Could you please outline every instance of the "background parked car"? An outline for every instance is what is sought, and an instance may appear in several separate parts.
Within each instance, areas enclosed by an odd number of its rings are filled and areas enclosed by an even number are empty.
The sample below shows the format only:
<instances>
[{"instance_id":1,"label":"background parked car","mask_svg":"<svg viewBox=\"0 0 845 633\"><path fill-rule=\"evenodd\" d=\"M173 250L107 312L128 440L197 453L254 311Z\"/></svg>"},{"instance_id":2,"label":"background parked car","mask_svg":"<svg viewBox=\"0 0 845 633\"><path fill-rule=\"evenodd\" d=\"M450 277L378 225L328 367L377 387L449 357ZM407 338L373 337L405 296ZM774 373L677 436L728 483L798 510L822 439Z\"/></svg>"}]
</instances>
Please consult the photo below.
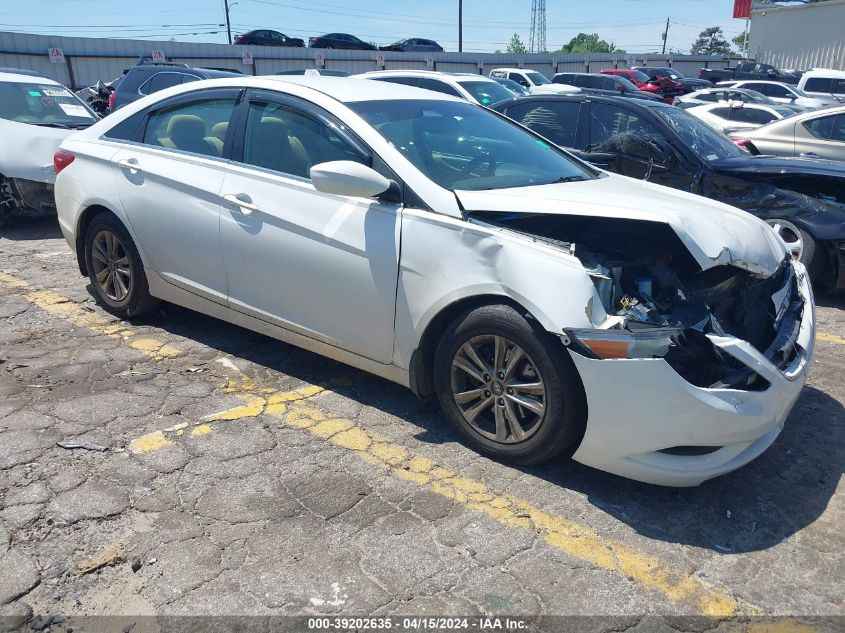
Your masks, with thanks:
<instances>
[{"instance_id":1,"label":"background parked car","mask_svg":"<svg viewBox=\"0 0 845 633\"><path fill-rule=\"evenodd\" d=\"M531 93L522 85L512 80L503 77L491 76L490 78L503 86L512 92L516 96L526 96Z\"/></svg>"},{"instance_id":2,"label":"background parked car","mask_svg":"<svg viewBox=\"0 0 845 633\"><path fill-rule=\"evenodd\" d=\"M352 75L349 72L335 69L322 69L310 68L308 69L296 69L280 71L274 74L279 75L296 75L319 76L325 76L346 77Z\"/></svg>"},{"instance_id":3,"label":"background parked car","mask_svg":"<svg viewBox=\"0 0 845 633\"><path fill-rule=\"evenodd\" d=\"M288 47L304 47L304 41L300 38L294 38L273 30L260 29L250 31L244 34L238 34L234 36L234 44L245 45L277 46Z\"/></svg>"},{"instance_id":4,"label":"background parked car","mask_svg":"<svg viewBox=\"0 0 845 633\"><path fill-rule=\"evenodd\" d=\"M787 156L796 156L845 161L845 105L840 107L808 112L788 119L775 122L753 131L743 134L742 138L751 143L760 153Z\"/></svg>"},{"instance_id":5,"label":"background parked car","mask_svg":"<svg viewBox=\"0 0 845 633\"><path fill-rule=\"evenodd\" d=\"M128 69L114 91L112 112L147 95L172 86L199 80L234 76L242 73L235 71L201 68L192 68L185 64L170 62L163 62L153 63L143 57L138 64Z\"/></svg>"},{"instance_id":6,"label":"background parked car","mask_svg":"<svg viewBox=\"0 0 845 633\"><path fill-rule=\"evenodd\" d=\"M776 102L799 107L807 110L839 105L839 101L834 98L824 98L810 97L796 86L776 81L736 81L717 84L735 88L753 90L766 96Z\"/></svg>"},{"instance_id":7,"label":"background parked car","mask_svg":"<svg viewBox=\"0 0 845 633\"><path fill-rule=\"evenodd\" d=\"M11 216L39 217L56 213L53 186L55 175L53 157L62 140L76 130L87 128L100 119L83 101L62 84L34 72L5 68L0 70L0 162L0 226Z\"/></svg>"},{"instance_id":8,"label":"background parked car","mask_svg":"<svg viewBox=\"0 0 845 633\"><path fill-rule=\"evenodd\" d=\"M729 80L772 80L792 84L797 84L801 77L800 73L784 71L767 64L757 63L753 61L748 61L737 64L735 68L715 69L703 68L699 70L698 78L711 81L713 83Z\"/></svg>"},{"instance_id":9,"label":"background parked car","mask_svg":"<svg viewBox=\"0 0 845 633\"><path fill-rule=\"evenodd\" d=\"M618 96L658 101L663 101L661 97L641 90L623 76L583 73L558 73L553 78L554 83L574 86L587 94L611 96Z\"/></svg>"},{"instance_id":10,"label":"background parked car","mask_svg":"<svg viewBox=\"0 0 845 633\"><path fill-rule=\"evenodd\" d=\"M570 87L552 84L543 74L533 70L514 68L497 68L490 71L489 77L507 78L518 83L526 89L531 94L543 94L547 93L560 94L574 94L581 91Z\"/></svg>"},{"instance_id":11,"label":"background parked car","mask_svg":"<svg viewBox=\"0 0 845 633\"><path fill-rule=\"evenodd\" d=\"M370 50L377 50L376 46L367 42L362 41L354 35L342 33L332 33L324 35L310 38L309 45L312 48L335 49Z\"/></svg>"},{"instance_id":12,"label":"background parked car","mask_svg":"<svg viewBox=\"0 0 845 633\"><path fill-rule=\"evenodd\" d=\"M806 111L804 107L780 103L758 92L748 89L739 89L724 87L717 87L697 91L677 97L672 101L674 105L692 104L721 103L727 104L732 102L753 103L786 108L796 113Z\"/></svg>"},{"instance_id":13,"label":"background parked car","mask_svg":"<svg viewBox=\"0 0 845 633\"><path fill-rule=\"evenodd\" d=\"M662 97L670 102L676 96L683 94L684 91L680 84L671 79L664 77L658 77L652 78L642 71L630 69L603 69L599 73L625 77L639 89Z\"/></svg>"},{"instance_id":14,"label":"background parked car","mask_svg":"<svg viewBox=\"0 0 845 633\"><path fill-rule=\"evenodd\" d=\"M804 74L798 84L798 88L811 97L815 97L826 101L830 99L835 99L840 102L845 102L845 71L828 69L813 69Z\"/></svg>"},{"instance_id":15,"label":"background parked car","mask_svg":"<svg viewBox=\"0 0 845 633\"><path fill-rule=\"evenodd\" d=\"M749 103L745 104L741 102L732 102L728 103L714 103L698 105L688 104L693 107L684 108L687 112L723 133L741 132L755 129L767 124L796 114L791 110L781 105L773 106Z\"/></svg>"},{"instance_id":16,"label":"background parked car","mask_svg":"<svg viewBox=\"0 0 845 633\"><path fill-rule=\"evenodd\" d=\"M845 209L845 163L769 156L751 156L728 138L679 108L659 102L596 96L542 97L531 96L497 104L495 109L536 131L558 145L573 148L583 159L609 171L702 195L749 211L777 228L790 250L806 264L813 279L820 284L841 290L845 289Z\"/></svg>"},{"instance_id":17,"label":"background parked car","mask_svg":"<svg viewBox=\"0 0 845 633\"><path fill-rule=\"evenodd\" d=\"M444 49L436 42L432 40L420 38L410 38L400 40L390 45L378 46L379 50L388 51L400 51L409 52L413 51L424 52L443 52Z\"/></svg>"},{"instance_id":18,"label":"background parked car","mask_svg":"<svg viewBox=\"0 0 845 633\"><path fill-rule=\"evenodd\" d=\"M382 81L416 87L438 92L487 106L513 97L513 93L497 82L487 77L470 73L445 73L433 71L398 70L390 71L375 71L362 74L356 76L364 79Z\"/></svg>"},{"instance_id":19,"label":"background parked car","mask_svg":"<svg viewBox=\"0 0 845 633\"><path fill-rule=\"evenodd\" d=\"M712 86L712 82L703 79L689 78L685 77L681 72L674 68L664 67L642 67L634 66L633 69L642 71L651 78L660 77L666 77L680 84L684 94Z\"/></svg>"}]
</instances>

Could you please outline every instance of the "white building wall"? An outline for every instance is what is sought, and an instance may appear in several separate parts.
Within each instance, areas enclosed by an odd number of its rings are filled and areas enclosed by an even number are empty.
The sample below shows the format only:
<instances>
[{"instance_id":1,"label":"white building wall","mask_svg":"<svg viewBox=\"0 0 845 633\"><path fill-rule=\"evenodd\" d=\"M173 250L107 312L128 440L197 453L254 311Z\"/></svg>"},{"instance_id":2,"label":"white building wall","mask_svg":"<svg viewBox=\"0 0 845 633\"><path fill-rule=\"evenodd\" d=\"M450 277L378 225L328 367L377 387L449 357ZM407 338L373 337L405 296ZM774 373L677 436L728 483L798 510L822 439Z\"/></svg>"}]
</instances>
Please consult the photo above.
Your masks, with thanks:
<instances>
[{"instance_id":1,"label":"white building wall","mask_svg":"<svg viewBox=\"0 0 845 633\"><path fill-rule=\"evenodd\" d=\"M761 62L788 69L828 68L845 70L845 0L828 0L824 2L760 9L752 11L750 34L750 57Z\"/></svg>"}]
</instances>

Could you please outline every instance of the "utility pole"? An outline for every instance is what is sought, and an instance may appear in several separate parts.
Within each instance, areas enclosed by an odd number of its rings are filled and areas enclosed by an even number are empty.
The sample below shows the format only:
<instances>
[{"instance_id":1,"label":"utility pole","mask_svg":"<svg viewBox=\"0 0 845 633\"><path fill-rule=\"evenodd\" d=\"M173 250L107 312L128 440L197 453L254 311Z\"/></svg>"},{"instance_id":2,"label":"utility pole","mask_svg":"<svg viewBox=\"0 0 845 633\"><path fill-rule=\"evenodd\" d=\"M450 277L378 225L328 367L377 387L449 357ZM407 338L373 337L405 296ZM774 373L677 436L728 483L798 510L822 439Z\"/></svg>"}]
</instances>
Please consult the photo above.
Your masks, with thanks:
<instances>
[{"instance_id":1,"label":"utility pole","mask_svg":"<svg viewBox=\"0 0 845 633\"><path fill-rule=\"evenodd\" d=\"M662 53L660 54L665 54L666 50L667 40L668 36L668 32L670 24L670 19L671 18L667 17L665 29L663 35L663 42Z\"/></svg>"},{"instance_id":2,"label":"utility pole","mask_svg":"<svg viewBox=\"0 0 845 633\"><path fill-rule=\"evenodd\" d=\"M462 52L462 0L458 0L458 52Z\"/></svg>"},{"instance_id":3,"label":"utility pole","mask_svg":"<svg viewBox=\"0 0 845 633\"><path fill-rule=\"evenodd\" d=\"M228 0L224 0L226 23L228 42L231 46L232 42L231 27L230 23L229 4Z\"/></svg>"}]
</instances>

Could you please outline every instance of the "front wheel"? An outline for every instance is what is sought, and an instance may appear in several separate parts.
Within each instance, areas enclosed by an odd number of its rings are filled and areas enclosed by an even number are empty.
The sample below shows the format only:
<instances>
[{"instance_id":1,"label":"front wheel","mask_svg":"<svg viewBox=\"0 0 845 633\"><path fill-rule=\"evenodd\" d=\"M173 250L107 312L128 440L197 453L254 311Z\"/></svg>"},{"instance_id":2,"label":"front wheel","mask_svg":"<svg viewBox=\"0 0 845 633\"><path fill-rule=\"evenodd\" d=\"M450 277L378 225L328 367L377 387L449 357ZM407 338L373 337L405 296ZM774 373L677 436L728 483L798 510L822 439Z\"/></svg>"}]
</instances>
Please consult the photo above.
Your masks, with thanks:
<instances>
[{"instance_id":1,"label":"front wheel","mask_svg":"<svg viewBox=\"0 0 845 633\"><path fill-rule=\"evenodd\" d=\"M780 219L769 219L768 223L785 244L792 257L800 261L806 267L811 280L817 279L823 265L823 253L817 252L816 243L811 235L788 220Z\"/></svg>"},{"instance_id":2,"label":"front wheel","mask_svg":"<svg viewBox=\"0 0 845 633\"><path fill-rule=\"evenodd\" d=\"M573 365L560 342L508 305L489 305L477 308L460 315L446 329L437 348L434 365L434 382L438 401L445 415L459 431L478 451L495 458L522 464L536 464L552 459L575 445L583 435L584 423L583 388Z\"/></svg>"},{"instance_id":3,"label":"front wheel","mask_svg":"<svg viewBox=\"0 0 845 633\"><path fill-rule=\"evenodd\" d=\"M115 216L108 214L102 214L95 217L87 228L84 239L84 259L91 283L99 303L109 312L122 318L138 316L150 311L157 305L158 301L150 295L147 281L139 253L127 230Z\"/></svg>"}]
</instances>

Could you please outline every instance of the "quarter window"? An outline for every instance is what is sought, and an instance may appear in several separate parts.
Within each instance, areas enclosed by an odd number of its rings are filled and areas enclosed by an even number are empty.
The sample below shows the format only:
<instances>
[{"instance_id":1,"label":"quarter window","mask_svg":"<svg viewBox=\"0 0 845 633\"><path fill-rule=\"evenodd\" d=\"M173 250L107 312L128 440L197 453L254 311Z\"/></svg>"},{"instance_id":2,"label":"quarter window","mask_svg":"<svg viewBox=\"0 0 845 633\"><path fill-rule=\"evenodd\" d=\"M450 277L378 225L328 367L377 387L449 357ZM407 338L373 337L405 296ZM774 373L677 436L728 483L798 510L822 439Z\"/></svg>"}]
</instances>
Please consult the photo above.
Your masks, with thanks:
<instances>
[{"instance_id":1,"label":"quarter window","mask_svg":"<svg viewBox=\"0 0 845 633\"><path fill-rule=\"evenodd\" d=\"M364 162L358 153L329 126L291 107L278 103L250 103L244 140L243 163L310 180L310 168L315 165L331 161L346 160Z\"/></svg>"},{"instance_id":2,"label":"quarter window","mask_svg":"<svg viewBox=\"0 0 845 633\"><path fill-rule=\"evenodd\" d=\"M145 144L215 157L222 156L225 136L231 116L235 107L235 99L206 99L168 107L152 112L148 119L143 141Z\"/></svg>"},{"instance_id":3,"label":"quarter window","mask_svg":"<svg viewBox=\"0 0 845 633\"><path fill-rule=\"evenodd\" d=\"M817 138L824 140L830 140L833 132L836 116L832 116L822 117L807 121L803 124L810 133Z\"/></svg>"}]
</instances>

